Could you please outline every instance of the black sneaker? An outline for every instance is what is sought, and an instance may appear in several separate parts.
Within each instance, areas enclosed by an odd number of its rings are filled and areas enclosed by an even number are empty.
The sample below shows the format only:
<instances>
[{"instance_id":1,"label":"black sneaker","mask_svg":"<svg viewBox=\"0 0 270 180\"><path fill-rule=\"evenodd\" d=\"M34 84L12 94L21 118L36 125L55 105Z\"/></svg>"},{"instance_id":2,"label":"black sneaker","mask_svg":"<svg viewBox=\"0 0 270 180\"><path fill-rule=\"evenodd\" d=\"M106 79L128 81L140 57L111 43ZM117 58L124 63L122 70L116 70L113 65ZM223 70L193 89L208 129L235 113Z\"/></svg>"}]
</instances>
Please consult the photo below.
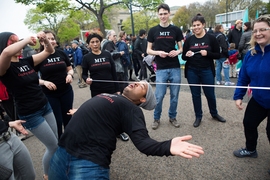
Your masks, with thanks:
<instances>
[{"instance_id":1,"label":"black sneaker","mask_svg":"<svg viewBox=\"0 0 270 180\"><path fill-rule=\"evenodd\" d=\"M240 158L247 157L257 158L258 155L256 150L252 151L249 151L245 148L241 148L241 149L234 151L233 153L235 156Z\"/></svg>"},{"instance_id":2,"label":"black sneaker","mask_svg":"<svg viewBox=\"0 0 270 180\"><path fill-rule=\"evenodd\" d=\"M124 134L126 133L121 133L120 135L120 139L123 141L128 141L129 139L128 135Z\"/></svg>"}]
</instances>

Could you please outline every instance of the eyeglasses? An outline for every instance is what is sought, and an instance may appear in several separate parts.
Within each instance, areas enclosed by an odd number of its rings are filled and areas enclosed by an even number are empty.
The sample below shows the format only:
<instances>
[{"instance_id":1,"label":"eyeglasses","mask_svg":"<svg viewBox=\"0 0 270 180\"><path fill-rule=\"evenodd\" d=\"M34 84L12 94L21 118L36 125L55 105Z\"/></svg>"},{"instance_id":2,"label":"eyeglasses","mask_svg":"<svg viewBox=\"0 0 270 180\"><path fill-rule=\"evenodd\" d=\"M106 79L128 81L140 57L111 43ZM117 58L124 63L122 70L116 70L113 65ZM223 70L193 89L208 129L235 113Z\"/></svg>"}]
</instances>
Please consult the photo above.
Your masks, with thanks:
<instances>
[{"instance_id":1,"label":"eyeglasses","mask_svg":"<svg viewBox=\"0 0 270 180\"><path fill-rule=\"evenodd\" d=\"M259 28L261 29L256 29L252 31L253 34L257 34L257 32L263 33L264 32L268 30L270 30L270 28Z\"/></svg>"}]
</instances>

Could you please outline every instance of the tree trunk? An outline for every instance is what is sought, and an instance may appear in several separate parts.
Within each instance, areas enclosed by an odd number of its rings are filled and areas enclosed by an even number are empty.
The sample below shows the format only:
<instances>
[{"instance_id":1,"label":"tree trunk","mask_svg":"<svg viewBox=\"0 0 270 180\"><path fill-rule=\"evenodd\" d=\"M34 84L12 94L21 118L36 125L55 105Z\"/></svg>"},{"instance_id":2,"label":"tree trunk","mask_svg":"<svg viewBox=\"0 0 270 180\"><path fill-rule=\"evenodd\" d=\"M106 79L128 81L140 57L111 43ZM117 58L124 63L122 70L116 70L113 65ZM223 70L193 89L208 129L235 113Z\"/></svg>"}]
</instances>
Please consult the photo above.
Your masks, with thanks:
<instances>
[{"instance_id":1,"label":"tree trunk","mask_svg":"<svg viewBox=\"0 0 270 180\"><path fill-rule=\"evenodd\" d=\"M98 15L97 15L98 22L100 30L103 34L104 37L106 37L105 27L104 26L104 22L102 18L102 16Z\"/></svg>"}]
</instances>

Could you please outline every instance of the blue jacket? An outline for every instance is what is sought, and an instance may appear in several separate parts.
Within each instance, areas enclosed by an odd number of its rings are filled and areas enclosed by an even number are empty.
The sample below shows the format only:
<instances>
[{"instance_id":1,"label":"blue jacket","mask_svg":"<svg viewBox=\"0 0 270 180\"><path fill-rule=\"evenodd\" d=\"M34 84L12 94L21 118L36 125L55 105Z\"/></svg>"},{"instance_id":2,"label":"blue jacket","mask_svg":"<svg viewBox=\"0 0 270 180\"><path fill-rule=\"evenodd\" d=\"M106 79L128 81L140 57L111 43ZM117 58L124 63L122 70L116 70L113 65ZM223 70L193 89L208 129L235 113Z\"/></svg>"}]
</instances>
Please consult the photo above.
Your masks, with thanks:
<instances>
[{"instance_id":1,"label":"blue jacket","mask_svg":"<svg viewBox=\"0 0 270 180\"><path fill-rule=\"evenodd\" d=\"M251 51L248 51L244 59L240 72L238 81L237 86L245 86L250 85L252 90L252 95L255 100L263 107L267 109L270 109L270 90L256 89L252 89L252 85L254 87L266 87L270 88L270 79L269 81L270 75L270 45L267 45L264 49L264 55L259 45L256 45L255 48L257 52L257 54L251 55ZM247 89L241 88L236 88L233 100L242 99L246 93Z\"/></svg>"},{"instance_id":2,"label":"blue jacket","mask_svg":"<svg viewBox=\"0 0 270 180\"><path fill-rule=\"evenodd\" d=\"M78 47L74 50L73 55L74 64L75 68L77 65L81 65L82 64L82 60L83 56L81 48Z\"/></svg>"},{"instance_id":3,"label":"blue jacket","mask_svg":"<svg viewBox=\"0 0 270 180\"><path fill-rule=\"evenodd\" d=\"M64 51L69 57L70 55L71 54L72 56L73 52L72 48L65 48Z\"/></svg>"},{"instance_id":4,"label":"blue jacket","mask_svg":"<svg viewBox=\"0 0 270 180\"><path fill-rule=\"evenodd\" d=\"M117 47L119 52L122 51L124 51L124 53L120 58L124 67L125 67L129 66L131 62L129 53L129 49L126 43L122 41L118 41L116 44Z\"/></svg>"}]
</instances>

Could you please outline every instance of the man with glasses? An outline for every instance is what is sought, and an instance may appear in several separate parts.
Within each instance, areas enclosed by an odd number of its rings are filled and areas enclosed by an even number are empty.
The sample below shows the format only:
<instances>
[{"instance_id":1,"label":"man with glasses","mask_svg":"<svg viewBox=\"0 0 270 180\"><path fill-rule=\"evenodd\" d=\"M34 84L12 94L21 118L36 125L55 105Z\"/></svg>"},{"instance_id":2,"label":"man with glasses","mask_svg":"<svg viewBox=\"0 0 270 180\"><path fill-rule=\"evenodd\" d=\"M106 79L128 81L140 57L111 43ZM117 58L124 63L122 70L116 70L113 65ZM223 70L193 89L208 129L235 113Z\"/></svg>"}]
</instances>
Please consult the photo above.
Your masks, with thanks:
<instances>
[{"instance_id":1,"label":"man with glasses","mask_svg":"<svg viewBox=\"0 0 270 180\"><path fill-rule=\"evenodd\" d=\"M157 102L157 105L154 112L154 121L152 125L152 129L157 129L160 123L161 114L162 110L162 105L163 99L166 93L167 85L166 83L170 83L170 105L168 113L169 121L173 126L178 128L180 126L176 119L177 111L178 98L180 89L181 77L181 72L179 60L178 55L182 53L182 44L183 36L182 32L177 26L171 25L169 20L170 14L170 7L166 4L161 4L157 7L160 24L150 29L147 38L148 43L147 50L147 54L155 55L155 61L157 65L156 78L156 90L155 94ZM175 47L176 43L178 46L178 51Z\"/></svg>"}]
</instances>

